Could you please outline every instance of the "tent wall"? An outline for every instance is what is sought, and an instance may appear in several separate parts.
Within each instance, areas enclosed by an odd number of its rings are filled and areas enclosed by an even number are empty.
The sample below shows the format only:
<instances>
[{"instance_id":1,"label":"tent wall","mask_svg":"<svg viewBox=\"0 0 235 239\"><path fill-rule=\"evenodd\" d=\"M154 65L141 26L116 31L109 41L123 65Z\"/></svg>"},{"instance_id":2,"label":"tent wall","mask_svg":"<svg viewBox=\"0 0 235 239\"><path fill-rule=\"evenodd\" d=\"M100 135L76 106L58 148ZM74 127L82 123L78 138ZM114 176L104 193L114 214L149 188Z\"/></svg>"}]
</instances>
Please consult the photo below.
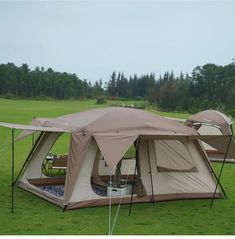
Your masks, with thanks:
<instances>
[{"instance_id":1,"label":"tent wall","mask_svg":"<svg viewBox=\"0 0 235 239\"><path fill-rule=\"evenodd\" d=\"M152 193L151 189L148 158L147 150L147 146L149 145L150 158L152 173L154 195L168 194L189 193L210 193L214 191L215 187L215 183L212 176L210 171L205 164L202 156L200 152L196 146L195 141L182 140L186 146L185 150L188 150L194 161L197 171L195 172L184 172L184 168L182 168L182 172L159 172L158 167L157 169L158 161L157 157L164 157L164 155L156 154L158 153L153 151L157 150L158 141L153 141L148 143L148 145L146 140L142 140L140 144L140 160L142 172L142 177L143 183L146 189L148 194ZM179 156L176 160L180 163L181 160ZM170 143L174 146L175 140ZM169 139L166 143L170 144ZM166 146L166 154L168 149ZM175 150L177 151L177 147Z\"/></svg>"},{"instance_id":2,"label":"tent wall","mask_svg":"<svg viewBox=\"0 0 235 239\"><path fill-rule=\"evenodd\" d=\"M91 179L92 171L95 159L97 153L98 147L94 139L92 139L87 152L85 158L82 163L80 171L75 183L74 189L71 196L70 201L70 203L95 199L93 200L103 198L95 193L91 187Z\"/></svg>"}]
</instances>

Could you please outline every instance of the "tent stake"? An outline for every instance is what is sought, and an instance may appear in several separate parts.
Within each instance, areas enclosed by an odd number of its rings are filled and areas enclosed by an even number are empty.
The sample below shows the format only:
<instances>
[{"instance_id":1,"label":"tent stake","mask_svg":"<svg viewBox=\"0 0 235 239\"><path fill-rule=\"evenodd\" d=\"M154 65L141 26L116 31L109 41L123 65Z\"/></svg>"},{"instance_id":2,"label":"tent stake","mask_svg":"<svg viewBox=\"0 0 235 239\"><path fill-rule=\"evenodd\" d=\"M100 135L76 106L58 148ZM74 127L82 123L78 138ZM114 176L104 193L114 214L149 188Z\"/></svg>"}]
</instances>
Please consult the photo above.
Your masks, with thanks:
<instances>
[{"instance_id":1,"label":"tent stake","mask_svg":"<svg viewBox=\"0 0 235 239\"><path fill-rule=\"evenodd\" d=\"M151 164L150 159L149 144L147 139L147 144L148 152L147 150L148 154L149 164L150 173L149 171L150 175L151 186L152 194L152 203L154 203L154 195L153 182L152 175Z\"/></svg>"},{"instance_id":2,"label":"tent stake","mask_svg":"<svg viewBox=\"0 0 235 239\"><path fill-rule=\"evenodd\" d=\"M11 204L11 213L15 212L14 211L14 156L15 152L14 154L15 149L13 148L15 148L14 145L14 128L12 128L12 180L11 187L12 191L11 192L11 200L12 198L11 202L12 206Z\"/></svg>"},{"instance_id":3,"label":"tent stake","mask_svg":"<svg viewBox=\"0 0 235 239\"><path fill-rule=\"evenodd\" d=\"M67 206L69 205L64 205L63 210L61 211L65 212L67 210Z\"/></svg>"},{"instance_id":4,"label":"tent stake","mask_svg":"<svg viewBox=\"0 0 235 239\"><path fill-rule=\"evenodd\" d=\"M230 145L232 138L232 137L231 135L229 141L224 158L220 171L217 181L215 189L212 200L210 206L211 209L215 198L215 196L218 186L220 182L220 180L222 173L223 169L226 159L227 155Z\"/></svg>"}]
</instances>

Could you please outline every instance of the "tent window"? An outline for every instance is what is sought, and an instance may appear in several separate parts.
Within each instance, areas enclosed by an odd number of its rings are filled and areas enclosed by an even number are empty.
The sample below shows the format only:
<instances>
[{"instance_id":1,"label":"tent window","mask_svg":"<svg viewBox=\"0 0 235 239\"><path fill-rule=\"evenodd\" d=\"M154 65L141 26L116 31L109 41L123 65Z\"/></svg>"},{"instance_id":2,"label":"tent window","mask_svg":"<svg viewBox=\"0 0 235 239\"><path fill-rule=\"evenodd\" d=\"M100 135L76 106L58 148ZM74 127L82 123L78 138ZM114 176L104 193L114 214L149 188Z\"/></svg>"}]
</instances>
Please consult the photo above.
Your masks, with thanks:
<instances>
[{"instance_id":1,"label":"tent window","mask_svg":"<svg viewBox=\"0 0 235 239\"><path fill-rule=\"evenodd\" d=\"M202 135L223 135L220 129L212 125L201 125L199 129L198 130L199 134Z\"/></svg>"},{"instance_id":2,"label":"tent window","mask_svg":"<svg viewBox=\"0 0 235 239\"><path fill-rule=\"evenodd\" d=\"M63 134L58 138L48 154L43 161L41 167L42 174L48 177L64 177L66 173L67 167L68 155L68 151L69 139L70 135L68 134Z\"/></svg>"},{"instance_id":3,"label":"tent window","mask_svg":"<svg viewBox=\"0 0 235 239\"><path fill-rule=\"evenodd\" d=\"M188 143L186 142L182 142L178 140L156 140L154 141L155 149L157 166L157 170L160 172L197 172L197 169L191 154L188 148Z\"/></svg>"}]
</instances>

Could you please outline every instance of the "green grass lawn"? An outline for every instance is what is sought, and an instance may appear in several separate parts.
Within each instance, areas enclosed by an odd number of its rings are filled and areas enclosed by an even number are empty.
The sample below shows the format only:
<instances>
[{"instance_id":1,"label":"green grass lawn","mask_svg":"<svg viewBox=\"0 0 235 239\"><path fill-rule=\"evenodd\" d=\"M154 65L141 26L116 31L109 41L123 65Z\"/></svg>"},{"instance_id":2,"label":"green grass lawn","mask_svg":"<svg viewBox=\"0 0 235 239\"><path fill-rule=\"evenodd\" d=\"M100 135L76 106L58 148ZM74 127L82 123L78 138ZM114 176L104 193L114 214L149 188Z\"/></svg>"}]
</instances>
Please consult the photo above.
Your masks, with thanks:
<instances>
[{"instance_id":1,"label":"green grass lawn","mask_svg":"<svg viewBox=\"0 0 235 239\"><path fill-rule=\"evenodd\" d=\"M95 235L108 233L108 206L68 211L63 213L61 209L19 188L15 188L15 212L11 215L11 160L10 129L0 128L0 235ZM143 235L162 235L166 234L170 235L181 234L185 235L230 234L235 234L235 165L229 164L225 164L222 182L227 193L228 199L215 200L212 210L209 208L210 200L185 200L171 201L167 202L134 204L132 208L132 213L129 218L128 213L129 206L125 205L121 206L119 216L114 230L114 234L122 235L125 234L134 235L138 234ZM105 107L115 102L108 102L107 105L96 105L94 101L90 100L78 101L41 101L19 100L10 100L0 99L0 121L9 122L22 123L26 124L30 122L33 116L40 117L54 117L98 107ZM17 173L31 147L31 138L28 138L16 144L16 171ZM61 139L60 143L55 150L62 153L66 150L67 135ZM174 117L186 118L188 114L167 113L158 112L159 114ZM222 164L212 164L218 173ZM114 216L117 205L111 208ZM127 104L132 104L129 100ZM124 102L116 102L121 104Z\"/></svg>"}]
</instances>

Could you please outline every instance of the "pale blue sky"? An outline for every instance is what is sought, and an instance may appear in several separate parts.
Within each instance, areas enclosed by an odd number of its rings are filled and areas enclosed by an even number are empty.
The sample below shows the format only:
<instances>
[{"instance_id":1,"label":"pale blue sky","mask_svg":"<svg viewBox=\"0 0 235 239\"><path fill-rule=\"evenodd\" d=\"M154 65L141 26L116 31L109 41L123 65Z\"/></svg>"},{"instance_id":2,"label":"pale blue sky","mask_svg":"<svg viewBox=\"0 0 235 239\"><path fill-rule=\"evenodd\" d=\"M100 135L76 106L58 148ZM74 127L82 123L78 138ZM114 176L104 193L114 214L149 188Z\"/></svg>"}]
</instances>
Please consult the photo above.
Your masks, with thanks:
<instances>
[{"instance_id":1,"label":"pale blue sky","mask_svg":"<svg viewBox=\"0 0 235 239\"><path fill-rule=\"evenodd\" d=\"M0 2L0 63L14 62L17 66L26 63L32 68L38 66L51 67L57 71L64 71L77 74L80 78L94 81L101 78L106 82L113 70L124 72L128 76L135 73L140 74L153 72L158 76L168 70L173 70L177 75L181 71L191 73L194 67L208 63L214 63L222 65L230 63L235 55L235 1L112 1L97 1L19 1L15 2L11 1Z\"/></svg>"}]
</instances>

